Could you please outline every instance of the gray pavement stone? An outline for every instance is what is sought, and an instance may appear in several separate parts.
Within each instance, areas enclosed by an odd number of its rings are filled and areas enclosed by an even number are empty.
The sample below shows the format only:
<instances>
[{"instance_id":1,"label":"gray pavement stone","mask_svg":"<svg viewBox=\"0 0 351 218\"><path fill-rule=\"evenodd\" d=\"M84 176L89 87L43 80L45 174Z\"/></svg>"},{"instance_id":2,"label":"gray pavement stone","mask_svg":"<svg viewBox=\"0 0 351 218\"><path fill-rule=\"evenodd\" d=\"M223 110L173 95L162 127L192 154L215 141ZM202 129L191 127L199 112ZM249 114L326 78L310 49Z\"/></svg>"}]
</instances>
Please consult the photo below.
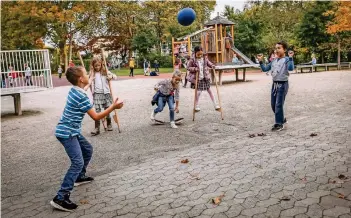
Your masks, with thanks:
<instances>
[{"instance_id":1,"label":"gray pavement stone","mask_svg":"<svg viewBox=\"0 0 351 218\"><path fill-rule=\"evenodd\" d=\"M324 210L323 215L332 217L336 217L346 214L346 215L350 215L350 208L344 207L335 206L335 207L330 209Z\"/></svg>"},{"instance_id":2,"label":"gray pavement stone","mask_svg":"<svg viewBox=\"0 0 351 218\"><path fill-rule=\"evenodd\" d=\"M351 111L347 99L351 99L350 72L331 72L309 75L293 75L286 108L289 121L284 131L277 133L268 131L273 119L269 104L258 99L264 99L269 89L266 77L254 74L255 82L221 87L224 107L238 112L233 114L227 113L224 121L218 120L218 114L203 102L202 112L197 114L196 122L190 122L192 114L184 112L185 122L178 130L169 135L170 130L167 126L150 127L147 121L149 111L140 111L141 106L148 104L149 93L139 94L139 88L152 87L156 80L140 82L133 80L114 83L127 98L133 99L128 109L120 112L125 133L104 133L95 138L87 136L95 147L94 159L88 170L95 178L94 182L75 189L72 195L72 200L77 201L84 199L90 203L81 205L75 213L64 213L52 210L48 203L56 192L68 163L57 168L57 163L66 157L56 140L52 135L52 123L56 123L62 110L50 105L40 104L43 99L49 102L53 99L60 105L64 103L67 87L63 87L44 93L36 93L25 96L23 106L35 110L46 110L45 114L15 118L4 117L1 124L2 142L6 146L2 147L3 186L2 193L2 217L112 217L116 216L121 217L238 217L338 217L347 218L350 212L351 192L351 182L347 181L338 182L337 178L341 173L351 178L351 150L347 145L351 143ZM185 105L191 105L192 93L191 89L184 89L181 94ZM91 129L92 121L87 118L83 125L83 132L86 136ZM222 202L216 207L211 203L211 199L223 194ZM249 138L247 134L265 132L268 136ZM35 130L40 127L43 138L37 139ZM1 99L5 106L2 111L8 110L6 97ZM181 164L180 159L189 158L189 164ZM164 145L164 135L168 135L169 145ZM133 96L138 93L143 101L136 100ZM319 136L309 137L310 132L317 132ZM148 134L150 128L157 130L152 135ZM43 168L43 172L32 172L39 167ZM313 93L309 99L305 98L306 93ZM284 197L290 197L289 201L280 200ZM338 198L338 194L343 194L345 199ZM167 118L167 112L159 116ZM24 182L23 178L32 178ZM49 160L42 164L42 159ZM132 113L134 118L128 118ZM16 129L16 135L11 133ZM46 96L50 92L50 99Z\"/></svg>"}]
</instances>

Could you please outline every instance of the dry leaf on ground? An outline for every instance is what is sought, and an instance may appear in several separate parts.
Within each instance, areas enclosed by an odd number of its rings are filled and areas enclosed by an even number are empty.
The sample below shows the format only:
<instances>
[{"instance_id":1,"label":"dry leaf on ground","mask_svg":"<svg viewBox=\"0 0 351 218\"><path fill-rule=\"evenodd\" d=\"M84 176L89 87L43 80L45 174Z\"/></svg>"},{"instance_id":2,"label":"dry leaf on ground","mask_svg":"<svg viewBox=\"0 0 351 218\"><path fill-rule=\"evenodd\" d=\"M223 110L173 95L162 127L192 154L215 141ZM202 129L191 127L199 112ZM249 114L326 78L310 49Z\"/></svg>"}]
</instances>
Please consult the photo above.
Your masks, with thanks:
<instances>
[{"instance_id":1,"label":"dry leaf on ground","mask_svg":"<svg viewBox=\"0 0 351 218\"><path fill-rule=\"evenodd\" d=\"M181 160L181 163L188 163L190 161L187 159L183 159L185 160Z\"/></svg>"},{"instance_id":2,"label":"dry leaf on ground","mask_svg":"<svg viewBox=\"0 0 351 218\"><path fill-rule=\"evenodd\" d=\"M338 194L338 198L345 199L345 196L342 194Z\"/></svg>"},{"instance_id":3,"label":"dry leaf on ground","mask_svg":"<svg viewBox=\"0 0 351 218\"><path fill-rule=\"evenodd\" d=\"M88 200L84 199L83 199L79 201L81 204L88 204L90 202Z\"/></svg>"},{"instance_id":4,"label":"dry leaf on ground","mask_svg":"<svg viewBox=\"0 0 351 218\"><path fill-rule=\"evenodd\" d=\"M225 195L221 195L217 197L212 199L212 203L216 205L219 205L221 203L222 199L224 196Z\"/></svg>"},{"instance_id":5,"label":"dry leaf on ground","mask_svg":"<svg viewBox=\"0 0 351 218\"><path fill-rule=\"evenodd\" d=\"M310 136L313 137L319 135L316 133L311 133Z\"/></svg>"}]
</instances>

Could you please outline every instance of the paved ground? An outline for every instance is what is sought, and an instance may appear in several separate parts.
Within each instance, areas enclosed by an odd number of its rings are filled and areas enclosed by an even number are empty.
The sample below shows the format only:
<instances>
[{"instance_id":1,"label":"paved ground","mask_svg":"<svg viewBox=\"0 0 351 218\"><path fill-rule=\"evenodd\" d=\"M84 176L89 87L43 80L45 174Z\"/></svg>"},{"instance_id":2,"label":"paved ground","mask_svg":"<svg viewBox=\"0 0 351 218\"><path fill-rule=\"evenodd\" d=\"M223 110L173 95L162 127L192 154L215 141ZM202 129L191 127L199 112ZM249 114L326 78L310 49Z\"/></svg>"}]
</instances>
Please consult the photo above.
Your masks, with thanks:
<instances>
[{"instance_id":1,"label":"paved ground","mask_svg":"<svg viewBox=\"0 0 351 218\"><path fill-rule=\"evenodd\" d=\"M90 137L89 133L93 126L91 119L86 117L83 123L83 133L94 146L94 157L88 170L91 175L96 176L96 182L76 188L71 197L81 205L75 213L53 211L48 203L55 193L68 165L68 160L62 147L53 136L54 128L61 114L69 87L59 87L47 92L26 94L23 98L24 117L15 117L8 114L13 111L11 98L2 98L2 217L9 217L197 217L343 217L350 217L351 199L351 101L351 72L332 72L292 75L285 112L289 122L285 131L275 133L269 132L273 119L269 101L270 78L264 75L250 75L251 82L223 85L220 90L226 120L221 121L218 113L211 107L208 96L204 94L200 101L202 111L197 114L195 123L191 121L192 89L181 89L181 112L179 116L185 117L185 122L179 129L173 130L166 126L151 126L148 120L151 110L150 99L156 79L145 79L116 81L113 85L121 98L126 100L125 106L119 113L122 124L123 132L104 133L97 137ZM214 205L210 200L223 195L219 205ZM267 135L250 138L249 134L265 133ZM167 120L167 109L160 117ZM186 165L179 162L185 159L190 160ZM318 134L312 138L311 133Z\"/></svg>"}]
</instances>

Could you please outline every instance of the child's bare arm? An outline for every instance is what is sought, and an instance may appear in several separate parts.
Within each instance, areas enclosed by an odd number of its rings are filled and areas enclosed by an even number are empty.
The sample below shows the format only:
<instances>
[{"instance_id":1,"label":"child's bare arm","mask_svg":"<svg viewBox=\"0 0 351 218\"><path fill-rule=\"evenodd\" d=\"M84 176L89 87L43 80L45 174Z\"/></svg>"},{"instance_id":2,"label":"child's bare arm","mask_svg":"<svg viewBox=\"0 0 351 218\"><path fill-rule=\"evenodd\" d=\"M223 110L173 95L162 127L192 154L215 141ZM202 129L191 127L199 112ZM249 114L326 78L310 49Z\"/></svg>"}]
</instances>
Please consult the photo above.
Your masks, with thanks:
<instances>
[{"instance_id":1,"label":"child's bare arm","mask_svg":"<svg viewBox=\"0 0 351 218\"><path fill-rule=\"evenodd\" d=\"M93 108L89 110L87 112L90 117L94 120L99 120L105 117L115 109L119 109L123 107L123 102L118 102L118 97L113 104L105 110L99 113L96 113L95 109Z\"/></svg>"}]
</instances>

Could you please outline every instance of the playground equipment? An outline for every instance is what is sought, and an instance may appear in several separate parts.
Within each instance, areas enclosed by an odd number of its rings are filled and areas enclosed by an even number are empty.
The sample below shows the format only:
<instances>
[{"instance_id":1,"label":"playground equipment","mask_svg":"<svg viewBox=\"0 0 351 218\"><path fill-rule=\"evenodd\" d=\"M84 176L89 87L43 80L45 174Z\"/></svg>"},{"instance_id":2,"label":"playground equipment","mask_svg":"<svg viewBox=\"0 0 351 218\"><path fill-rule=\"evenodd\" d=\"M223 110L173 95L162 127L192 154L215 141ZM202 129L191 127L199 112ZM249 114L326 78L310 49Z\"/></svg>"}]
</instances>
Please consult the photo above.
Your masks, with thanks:
<instances>
[{"instance_id":1,"label":"playground equipment","mask_svg":"<svg viewBox=\"0 0 351 218\"><path fill-rule=\"evenodd\" d=\"M188 35L176 39L172 38L173 64L175 61L176 54L181 59L188 55L191 55L191 52L195 46L200 45L203 49L203 51L211 62L216 64L216 70L219 75L219 84L222 85L222 73L225 71L235 70L236 76L236 81L246 81L246 69L259 66L246 56L234 46L234 23L218 15L218 16L206 23L205 24L205 28ZM233 65L232 60L235 52L237 56L241 61L241 65ZM238 74L240 69L243 69L243 79L239 80ZM213 72L212 79L214 76Z\"/></svg>"},{"instance_id":2,"label":"playground equipment","mask_svg":"<svg viewBox=\"0 0 351 218\"><path fill-rule=\"evenodd\" d=\"M1 57L0 62L1 80L1 96L13 96L14 100L15 114L20 115L22 114L21 107L21 94L24 93L43 91L47 90L53 87L49 55L49 51L46 49L42 50L14 50L0 51L0 55ZM26 76L26 70L28 75L27 65L30 69L31 76Z\"/></svg>"},{"instance_id":3,"label":"playground equipment","mask_svg":"<svg viewBox=\"0 0 351 218\"><path fill-rule=\"evenodd\" d=\"M257 65L252 61L234 46L234 23L218 15L218 16L206 23L205 24L205 28L185 36L176 39L172 38L172 47L174 56L177 55L180 57L184 57L191 54L192 49L197 45L202 45L203 51L207 56L209 60L217 65L224 64L229 64L232 62L233 54L236 53L238 58L241 58L243 63L244 64ZM175 58L172 59L175 61Z\"/></svg>"}]
</instances>

